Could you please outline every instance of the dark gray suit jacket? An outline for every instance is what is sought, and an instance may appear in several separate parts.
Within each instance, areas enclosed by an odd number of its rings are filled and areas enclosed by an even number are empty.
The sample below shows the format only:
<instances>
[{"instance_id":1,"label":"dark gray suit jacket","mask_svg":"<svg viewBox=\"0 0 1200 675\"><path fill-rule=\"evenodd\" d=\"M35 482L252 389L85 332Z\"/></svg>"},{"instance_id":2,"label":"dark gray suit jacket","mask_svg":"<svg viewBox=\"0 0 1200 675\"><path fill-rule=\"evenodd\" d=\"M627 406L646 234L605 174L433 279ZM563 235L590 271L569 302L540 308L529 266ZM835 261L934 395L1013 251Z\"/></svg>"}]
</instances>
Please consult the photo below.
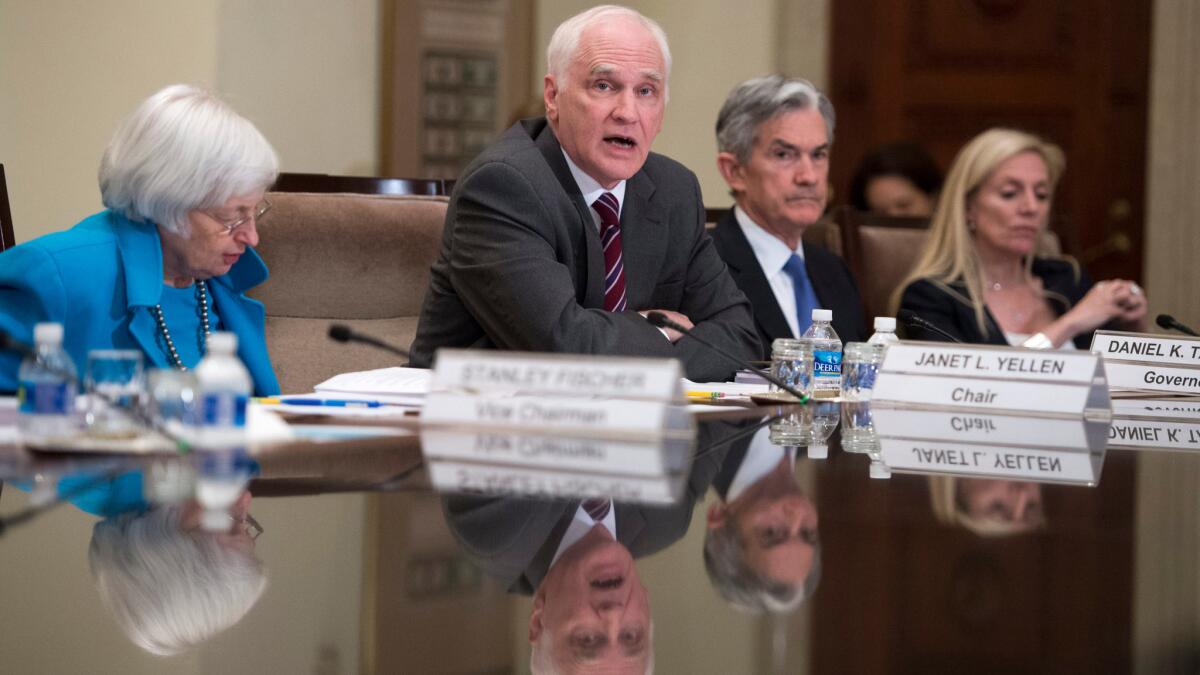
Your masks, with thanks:
<instances>
[{"instance_id":1,"label":"dark gray suit jacket","mask_svg":"<svg viewBox=\"0 0 1200 675\"><path fill-rule=\"evenodd\" d=\"M794 337L784 315L751 247L731 209L718 223L713 233L713 241L719 253L729 267L734 280L752 304L756 327L763 344L765 355L769 356L772 342L779 337ZM864 341L869 338L863 315L863 305L855 282L844 261L838 256L822 247L802 242L806 271L821 307L833 310L833 327L843 342Z\"/></svg>"},{"instance_id":2,"label":"dark gray suit jacket","mask_svg":"<svg viewBox=\"0 0 1200 675\"><path fill-rule=\"evenodd\" d=\"M651 152L643 168L628 180L620 220L629 311L614 313L603 311L604 261L596 226L565 161L559 143L543 117L518 123L470 164L457 184L447 213L440 257L435 264L411 351L412 365L429 367L439 347L448 347L679 358L689 378L700 381L727 380L736 368L686 336L674 345L635 311L659 308L681 312L695 324L695 333L746 359L757 358L758 344L749 303L729 275L704 228L704 213L697 177L675 161Z\"/></svg>"}]
</instances>

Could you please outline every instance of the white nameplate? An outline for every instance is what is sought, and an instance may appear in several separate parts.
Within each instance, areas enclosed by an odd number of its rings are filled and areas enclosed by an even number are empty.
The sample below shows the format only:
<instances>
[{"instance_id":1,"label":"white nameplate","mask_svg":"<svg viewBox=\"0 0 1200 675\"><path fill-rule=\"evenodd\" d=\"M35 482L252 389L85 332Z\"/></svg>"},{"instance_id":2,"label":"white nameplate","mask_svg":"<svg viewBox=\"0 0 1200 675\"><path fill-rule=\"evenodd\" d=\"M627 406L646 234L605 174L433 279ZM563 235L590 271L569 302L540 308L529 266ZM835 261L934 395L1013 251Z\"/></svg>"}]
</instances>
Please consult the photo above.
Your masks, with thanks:
<instances>
[{"instance_id":1,"label":"white nameplate","mask_svg":"<svg viewBox=\"0 0 1200 675\"><path fill-rule=\"evenodd\" d=\"M1090 351L1101 355L1104 359L1111 387L1115 389L1196 394L1200 394L1200 338L1167 336L1141 333L1128 333L1102 330L1095 332Z\"/></svg>"},{"instance_id":2,"label":"white nameplate","mask_svg":"<svg viewBox=\"0 0 1200 675\"><path fill-rule=\"evenodd\" d=\"M685 476L623 476L481 464L458 461L438 460L427 465L431 481L436 490L443 492L513 496L535 498L566 498L570 499L609 498L622 502L632 502L664 505L678 503L682 496Z\"/></svg>"},{"instance_id":3,"label":"white nameplate","mask_svg":"<svg viewBox=\"0 0 1200 675\"><path fill-rule=\"evenodd\" d=\"M918 441L899 439L881 439L881 459L892 471L929 474L945 474L978 477L1018 479L1027 481L1094 485L1098 482L1103 462L1103 451L1063 450Z\"/></svg>"},{"instance_id":4,"label":"white nameplate","mask_svg":"<svg viewBox=\"0 0 1200 675\"><path fill-rule=\"evenodd\" d=\"M663 438L660 443L644 443L564 436L536 435L505 432L464 432L424 428L421 433L422 453L428 460L449 459L558 470L646 476L678 475L687 471L691 455L692 439Z\"/></svg>"},{"instance_id":5,"label":"white nameplate","mask_svg":"<svg viewBox=\"0 0 1200 675\"><path fill-rule=\"evenodd\" d=\"M1181 420L1190 419L1200 423L1200 400L1162 398L1154 399L1114 399L1112 403L1113 417L1126 417L1160 418Z\"/></svg>"},{"instance_id":6,"label":"white nameplate","mask_svg":"<svg viewBox=\"0 0 1200 675\"><path fill-rule=\"evenodd\" d=\"M558 395L576 398L615 397L629 399L674 400L682 397L682 372L679 360L673 359L629 358L600 356L476 350L440 349L437 353L432 387L434 391L464 390L474 392L490 392Z\"/></svg>"},{"instance_id":7,"label":"white nameplate","mask_svg":"<svg viewBox=\"0 0 1200 675\"><path fill-rule=\"evenodd\" d=\"M1087 421L1082 417L1035 417L1012 415L984 414L960 410L950 411L919 410L881 407L872 410L877 436L915 440L931 440L1049 448L1083 450L1103 448L1108 426L1102 422Z\"/></svg>"},{"instance_id":8,"label":"white nameplate","mask_svg":"<svg viewBox=\"0 0 1200 675\"><path fill-rule=\"evenodd\" d=\"M890 346L881 367L872 397L875 403L948 407L1058 415L1077 415L1087 411L1108 411L1110 407L1103 363L1097 355L1081 352L1042 351L1019 348L907 341Z\"/></svg>"},{"instance_id":9,"label":"white nameplate","mask_svg":"<svg viewBox=\"0 0 1200 675\"><path fill-rule=\"evenodd\" d=\"M517 429L534 432L648 440L664 435L676 435L691 438L694 434L694 423L685 406L655 401L619 399L597 399L539 396L485 396L445 392L429 394L421 413L421 424L431 426L450 426L475 429L483 428L509 430Z\"/></svg>"},{"instance_id":10,"label":"white nameplate","mask_svg":"<svg viewBox=\"0 0 1200 675\"><path fill-rule=\"evenodd\" d=\"M1109 433L1109 448L1187 450L1200 450L1200 422L1184 422L1157 420L1145 420L1122 418L1113 418Z\"/></svg>"}]
</instances>

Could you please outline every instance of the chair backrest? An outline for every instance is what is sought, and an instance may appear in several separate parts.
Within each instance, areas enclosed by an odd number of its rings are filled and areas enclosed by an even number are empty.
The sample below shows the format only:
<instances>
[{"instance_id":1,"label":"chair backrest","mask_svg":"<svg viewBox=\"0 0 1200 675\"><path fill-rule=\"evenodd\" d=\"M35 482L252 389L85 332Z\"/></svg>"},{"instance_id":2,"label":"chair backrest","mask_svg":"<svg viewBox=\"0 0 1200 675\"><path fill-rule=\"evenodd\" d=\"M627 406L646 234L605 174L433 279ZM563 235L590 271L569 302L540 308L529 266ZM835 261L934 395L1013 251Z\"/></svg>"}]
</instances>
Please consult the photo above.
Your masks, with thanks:
<instances>
[{"instance_id":1,"label":"chair backrest","mask_svg":"<svg viewBox=\"0 0 1200 675\"><path fill-rule=\"evenodd\" d=\"M265 304L267 342L282 391L302 394L336 373L401 365L399 358L366 346L337 344L326 337L330 323L340 322L406 349L415 335L417 321L430 276L430 268L438 255L448 198L440 195L393 195L272 191L268 196L273 205L259 229L260 243L257 250L270 268L270 279L250 294Z\"/></svg>"},{"instance_id":2,"label":"chair backrest","mask_svg":"<svg viewBox=\"0 0 1200 675\"><path fill-rule=\"evenodd\" d=\"M0 252L15 246L15 238L5 174L3 164L0 164Z\"/></svg>"},{"instance_id":3,"label":"chair backrest","mask_svg":"<svg viewBox=\"0 0 1200 675\"><path fill-rule=\"evenodd\" d=\"M449 194L446 181L439 179L423 179L359 176L348 176L310 173L280 173L273 190L279 192L336 193L376 194L381 195L423 195L432 196Z\"/></svg>"},{"instance_id":4,"label":"chair backrest","mask_svg":"<svg viewBox=\"0 0 1200 675\"><path fill-rule=\"evenodd\" d=\"M843 255L860 290L868 325L874 316L891 316L890 301L895 290L911 271L925 247L928 234L929 220L925 218L893 217L861 212L849 206L835 208L832 220L837 223L843 245ZM1058 256L1061 250L1058 237L1054 232L1047 230L1040 237L1036 252L1040 256Z\"/></svg>"}]
</instances>

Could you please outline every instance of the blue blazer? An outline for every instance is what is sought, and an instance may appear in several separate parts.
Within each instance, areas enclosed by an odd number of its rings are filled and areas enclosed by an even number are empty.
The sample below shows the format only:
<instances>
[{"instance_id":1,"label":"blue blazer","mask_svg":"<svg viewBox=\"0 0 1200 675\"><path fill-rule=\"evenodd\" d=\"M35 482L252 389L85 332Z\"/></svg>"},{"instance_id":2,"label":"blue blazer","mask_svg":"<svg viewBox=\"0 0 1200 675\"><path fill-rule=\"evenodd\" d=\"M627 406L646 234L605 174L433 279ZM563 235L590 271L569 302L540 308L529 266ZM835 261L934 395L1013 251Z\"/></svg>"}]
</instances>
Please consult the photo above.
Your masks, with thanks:
<instances>
[{"instance_id":1,"label":"blue blazer","mask_svg":"<svg viewBox=\"0 0 1200 675\"><path fill-rule=\"evenodd\" d=\"M41 237L0 253L0 330L31 345L34 324L49 321L64 324L64 345L82 376L89 349L136 349L144 353L149 367L171 368L152 309L159 303L163 281L162 249L156 226L146 223L136 223L115 212L107 210L89 217L70 229ZM269 359L264 333L265 313L262 303L246 297L243 292L267 280L266 264L249 248L227 274L209 280L210 296L224 329L238 335L238 354L253 378L255 394L261 396L279 394L279 386ZM16 391L20 357L13 352L0 352L0 391Z\"/></svg>"}]
</instances>

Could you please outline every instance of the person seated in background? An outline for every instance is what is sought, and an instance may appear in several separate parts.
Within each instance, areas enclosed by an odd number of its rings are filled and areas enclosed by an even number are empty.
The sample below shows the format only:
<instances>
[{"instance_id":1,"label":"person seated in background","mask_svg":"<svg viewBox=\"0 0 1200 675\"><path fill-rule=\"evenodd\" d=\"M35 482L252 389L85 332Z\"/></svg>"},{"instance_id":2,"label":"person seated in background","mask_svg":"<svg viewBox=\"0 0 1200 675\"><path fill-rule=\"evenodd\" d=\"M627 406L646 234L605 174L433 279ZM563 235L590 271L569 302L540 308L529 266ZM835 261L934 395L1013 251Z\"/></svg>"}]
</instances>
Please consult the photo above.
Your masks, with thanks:
<instances>
[{"instance_id":1,"label":"person seated in background","mask_svg":"<svg viewBox=\"0 0 1200 675\"><path fill-rule=\"evenodd\" d=\"M936 518L942 524L963 527L980 536L989 537L1009 536L1043 529L1046 524L1041 485L1033 482L995 479L967 478L945 475L929 476L931 507Z\"/></svg>"},{"instance_id":2,"label":"person seated in background","mask_svg":"<svg viewBox=\"0 0 1200 675\"><path fill-rule=\"evenodd\" d=\"M277 394L279 388L266 349L263 306L243 294L267 279L267 269L255 251L259 219L271 207L263 196L278 174L277 154L255 126L210 93L191 86L173 84L152 95L121 123L104 153L99 170L100 191L107 210L88 217L69 230L40 237L0 253L0 332L30 344L35 323L56 322L64 325L64 347L82 374L89 350L115 348L140 350L153 368L193 368L206 352L207 335L220 330L238 335L238 354L253 377L255 395ZM16 352L0 352L0 391L16 391L20 357Z\"/></svg>"},{"instance_id":3,"label":"person seated in background","mask_svg":"<svg viewBox=\"0 0 1200 675\"><path fill-rule=\"evenodd\" d=\"M934 161L918 144L902 141L879 146L867 153L857 165L851 181L849 191L850 202L857 210L895 217L930 217L942 184L942 173Z\"/></svg>"},{"instance_id":4,"label":"person seated in background","mask_svg":"<svg viewBox=\"0 0 1200 675\"><path fill-rule=\"evenodd\" d=\"M996 127L977 136L960 151L949 172L935 212L926 246L909 276L898 288L892 305L910 311L963 342L1018 345L1034 348L1088 348L1094 329L1105 327L1144 331L1147 301L1140 287L1130 280L1110 280L1094 284L1073 260L1037 257L1037 242L1046 230L1054 190L1066 162L1059 148L1031 134ZM906 332L910 339L945 340L945 336L916 326Z\"/></svg>"},{"instance_id":5,"label":"person seated in background","mask_svg":"<svg viewBox=\"0 0 1200 675\"><path fill-rule=\"evenodd\" d=\"M821 308L833 310L833 327L843 342L862 341L868 337L857 287L843 259L821 247L803 241L803 232L823 215L827 197L829 163L835 123L834 109L828 98L807 81L774 75L746 80L731 91L721 109L716 124L718 169L731 190L736 206L717 222L712 240L736 282L752 303L757 331L768 353L774 339L800 337L811 323L811 310Z\"/></svg>"},{"instance_id":6,"label":"person seated in background","mask_svg":"<svg viewBox=\"0 0 1200 675\"><path fill-rule=\"evenodd\" d=\"M230 511L228 531L214 532L201 529L201 509L195 499L179 504L149 506L148 510L124 512L96 523L88 552L89 569L103 604L113 615L122 631L139 647L155 655L173 655L204 642L241 620L262 596L267 584L262 562L255 555L255 539L261 528L249 514L250 492L244 492Z\"/></svg>"},{"instance_id":7,"label":"person seated in background","mask_svg":"<svg viewBox=\"0 0 1200 675\"><path fill-rule=\"evenodd\" d=\"M658 310L678 324L743 359L761 358L761 348L753 327L750 305L728 274L705 230L703 205L697 176L678 163L649 150L661 128L668 92L671 59L665 35L657 23L628 8L601 5L561 23L550 40L544 84L545 118L520 121L471 163L458 180L447 211L441 253L434 265L411 351L412 365L430 368L437 349L445 347L677 358L692 381L728 380L737 368L712 350L672 329L656 329L644 316Z\"/></svg>"},{"instance_id":8,"label":"person seated in background","mask_svg":"<svg viewBox=\"0 0 1200 675\"><path fill-rule=\"evenodd\" d=\"M753 614L792 612L813 593L820 579L820 551L817 510L798 484L795 470L796 448L774 445L769 438L769 427L763 427L750 440L732 448L713 485L720 499L709 508L703 551L705 568L711 584L720 596L737 609Z\"/></svg>"}]
</instances>

